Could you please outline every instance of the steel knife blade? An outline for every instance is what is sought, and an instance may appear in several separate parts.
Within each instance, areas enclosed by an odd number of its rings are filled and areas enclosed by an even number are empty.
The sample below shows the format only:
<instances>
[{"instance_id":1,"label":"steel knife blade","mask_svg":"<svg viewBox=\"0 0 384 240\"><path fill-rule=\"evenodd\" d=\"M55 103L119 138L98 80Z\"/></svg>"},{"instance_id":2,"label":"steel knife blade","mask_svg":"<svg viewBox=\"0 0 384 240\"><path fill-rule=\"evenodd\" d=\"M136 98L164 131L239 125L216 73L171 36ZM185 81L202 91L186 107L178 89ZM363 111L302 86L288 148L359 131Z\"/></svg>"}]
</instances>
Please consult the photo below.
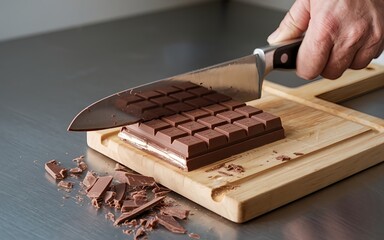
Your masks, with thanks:
<instances>
[{"instance_id":1,"label":"steel knife blade","mask_svg":"<svg viewBox=\"0 0 384 240\"><path fill-rule=\"evenodd\" d=\"M283 42L255 49L253 54L233 60L176 76L156 81L117 93L102 99L88 106L77 115L70 124L68 128L69 131L90 131L118 127L134 123L142 120L142 117L122 110L120 102L128 97L140 92L147 90L152 90L164 86L168 86L174 82L181 81L188 81L214 90L215 91L229 96L236 100L244 102L260 98L263 80L266 75L274 69L295 69L297 53L303 38Z\"/></svg>"}]
</instances>

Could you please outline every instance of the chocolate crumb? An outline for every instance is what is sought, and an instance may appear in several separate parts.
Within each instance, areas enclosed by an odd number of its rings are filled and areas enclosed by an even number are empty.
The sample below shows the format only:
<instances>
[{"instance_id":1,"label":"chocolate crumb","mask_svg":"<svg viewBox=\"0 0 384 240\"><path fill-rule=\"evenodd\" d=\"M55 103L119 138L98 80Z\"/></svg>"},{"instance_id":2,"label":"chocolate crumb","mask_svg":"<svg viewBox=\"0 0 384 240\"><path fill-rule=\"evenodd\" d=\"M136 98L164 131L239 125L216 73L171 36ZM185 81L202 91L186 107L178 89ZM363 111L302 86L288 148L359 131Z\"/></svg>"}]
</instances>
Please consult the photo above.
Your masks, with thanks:
<instances>
[{"instance_id":1,"label":"chocolate crumb","mask_svg":"<svg viewBox=\"0 0 384 240\"><path fill-rule=\"evenodd\" d=\"M200 239L200 235L199 235L195 233L190 233L187 235L191 238L196 239Z\"/></svg>"},{"instance_id":2,"label":"chocolate crumb","mask_svg":"<svg viewBox=\"0 0 384 240\"><path fill-rule=\"evenodd\" d=\"M72 160L73 161L77 163L79 163L83 161L85 157L86 156L82 155L78 157L77 157Z\"/></svg>"},{"instance_id":3,"label":"chocolate crumb","mask_svg":"<svg viewBox=\"0 0 384 240\"><path fill-rule=\"evenodd\" d=\"M91 203L94 207L98 209L101 208L101 202L97 200L99 199L94 198L91 200Z\"/></svg>"},{"instance_id":4,"label":"chocolate crumb","mask_svg":"<svg viewBox=\"0 0 384 240\"><path fill-rule=\"evenodd\" d=\"M271 151L275 154L279 153L275 150Z\"/></svg>"},{"instance_id":5,"label":"chocolate crumb","mask_svg":"<svg viewBox=\"0 0 384 240\"><path fill-rule=\"evenodd\" d=\"M146 234L144 227L139 227L136 231L134 237L135 240L145 236Z\"/></svg>"},{"instance_id":6,"label":"chocolate crumb","mask_svg":"<svg viewBox=\"0 0 384 240\"><path fill-rule=\"evenodd\" d=\"M88 168L86 163L84 162L79 162L78 165L79 168L84 171Z\"/></svg>"},{"instance_id":7,"label":"chocolate crumb","mask_svg":"<svg viewBox=\"0 0 384 240\"><path fill-rule=\"evenodd\" d=\"M237 173L241 173L245 171L243 166L234 164L232 163L233 164L229 164L226 166L225 167L227 171L233 171Z\"/></svg>"},{"instance_id":8,"label":"chocolate crumb","mask_svg":"<svg viewBox=\"0 0 384 240\"><path fill-rule=\"evenodd\" d=\"M115 221L115 215L111 212L107 212L109 213L105 214L105 218L113 222Z\"/></svg>"},{"instance_id":9,"label":"chocolate crumb","mask_svg":"<svg viewBox=\"0 0 384 240\"><path fill-rule=\"evenodd\" d=\"M297 156L301 156L305 154L304 153L298 152L296 152L292 153Z\"/></svg>"},{"instance_id":10,"label":"chocolate crumb","mask_svg":"<svg viewBox=\"0 0 384 240\"><path fill-rule=\"evenodd\" d=\"M124 234L129 235L133 233L133 230L131 229L124 229L126 230L122 230Z\"/></svg>"},{"instance_id":11,"label":"chocolate crumb","mask_svg":"<svg viewBox=\"0 0 384 240\"><path fill-rule=\"evenodd\" d=\"M280 155L276 157L276 160L287 161L291 160L291 157L284 155Z\"/></svg>"},{"instance_id":12,"label":"chocolate crumb","mask_svg":"<svg viewBox=\"0 0 384 240\"><path fill-rule=\"evenodd\" d=\"M62 180L58 183L58 187L61 187L67 189L72 189L73 187L73 183L66 181Z\"/></svg>"},{"instance_id":13,"label":"chocolate crumb","mask_svg":"<svg viewBox=\"0 0 384 240\"><path fill-rule=\"evenodd\" d=\"M77 167L73 168L72 168L68 171L72 174L81 174L83 171L81 168Z\"/></svg>"}]
</instances>

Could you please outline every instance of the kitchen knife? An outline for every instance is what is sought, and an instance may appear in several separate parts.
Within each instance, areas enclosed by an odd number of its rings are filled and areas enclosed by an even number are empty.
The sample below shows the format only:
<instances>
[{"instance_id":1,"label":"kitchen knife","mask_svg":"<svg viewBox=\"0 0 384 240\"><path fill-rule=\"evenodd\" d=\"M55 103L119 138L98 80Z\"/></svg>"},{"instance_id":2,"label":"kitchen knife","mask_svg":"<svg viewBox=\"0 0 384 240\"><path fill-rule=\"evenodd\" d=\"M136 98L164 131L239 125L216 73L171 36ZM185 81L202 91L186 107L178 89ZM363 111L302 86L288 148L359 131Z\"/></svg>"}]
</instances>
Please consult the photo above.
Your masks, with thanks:
<instances>
[{"instance_id":1,"label":"kitchen knife","mask_svg":"<svg viewBox=\"0 0 384 240\"><path fill-rule=\"evenodd\" d=\"M160 87L169 85L176 81L188 81L214 90L218 92L229 96L236 100L244 102L260 98L263 80L266 75L274 69L295 69L298 50L303 38L283 42L277 44L255 49L253 54L240 58L198 70L153 82L123 91L104 98L94 103L83 110L75 117L68 128L71 131L87 131L98 130L122 126L137 122L141 120L141 116L123 111L120 103L129 96L147 90L154 90Z\"/></svg>"}]
</instances>

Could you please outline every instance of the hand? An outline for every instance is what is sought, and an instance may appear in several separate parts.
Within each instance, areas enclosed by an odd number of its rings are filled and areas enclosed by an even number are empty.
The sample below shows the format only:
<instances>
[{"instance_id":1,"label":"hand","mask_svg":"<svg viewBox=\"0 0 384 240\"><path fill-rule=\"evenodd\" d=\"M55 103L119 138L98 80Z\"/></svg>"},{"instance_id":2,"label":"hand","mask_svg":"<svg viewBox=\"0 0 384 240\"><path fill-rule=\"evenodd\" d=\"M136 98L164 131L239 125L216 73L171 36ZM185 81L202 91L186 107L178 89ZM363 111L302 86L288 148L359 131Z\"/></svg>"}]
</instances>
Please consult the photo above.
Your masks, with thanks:
<instances>
[{"instance_id":1,"label":"hand","mask_svg":"<svg viewBox=\"0 0 384 240\"><path fill-rule=\"evenodd\" d=\"M384 0L296 0L276 31L269 36L268 40L269 44L299 37L306 33L298 53L297 62L297 75L305 79L312 79L320 75L326 78L333 79L339 78L347 68L356 69L361 69L367 66L373 58L379 57L384 48Z\"/></svg>"}]
</instances>

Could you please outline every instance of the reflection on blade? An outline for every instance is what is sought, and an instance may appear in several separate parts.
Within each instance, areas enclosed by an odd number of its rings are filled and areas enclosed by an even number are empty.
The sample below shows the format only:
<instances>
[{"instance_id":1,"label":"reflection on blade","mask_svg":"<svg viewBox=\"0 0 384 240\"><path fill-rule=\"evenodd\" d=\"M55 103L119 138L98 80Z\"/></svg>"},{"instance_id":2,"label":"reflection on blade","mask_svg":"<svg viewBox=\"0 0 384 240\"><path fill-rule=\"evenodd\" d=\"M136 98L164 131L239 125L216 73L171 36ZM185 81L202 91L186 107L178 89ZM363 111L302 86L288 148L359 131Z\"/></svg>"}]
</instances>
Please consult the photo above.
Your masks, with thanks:
<instances>
[{"instance_id":1,"label":"reflection on blade","mask_svg":"<svg viewBox=\"0 0 384 240\"><path fill-rule=\"evenodd\" d=\"M127 112L125 106L126 100L136 93L148 90L153 90L159 87L168 86L176 81L189 81L229 96L236 100L243 101L247 101L259 98L261 91L261 85L258 73L256 62L257 55L252 55L206 68L192 72L161 80L134 88L109 96L91 105L78 114L69 126L68 130L75 131L89 131L117 127L137 122L148 117L139 112Z\"/></svg>"}]
</instances>

